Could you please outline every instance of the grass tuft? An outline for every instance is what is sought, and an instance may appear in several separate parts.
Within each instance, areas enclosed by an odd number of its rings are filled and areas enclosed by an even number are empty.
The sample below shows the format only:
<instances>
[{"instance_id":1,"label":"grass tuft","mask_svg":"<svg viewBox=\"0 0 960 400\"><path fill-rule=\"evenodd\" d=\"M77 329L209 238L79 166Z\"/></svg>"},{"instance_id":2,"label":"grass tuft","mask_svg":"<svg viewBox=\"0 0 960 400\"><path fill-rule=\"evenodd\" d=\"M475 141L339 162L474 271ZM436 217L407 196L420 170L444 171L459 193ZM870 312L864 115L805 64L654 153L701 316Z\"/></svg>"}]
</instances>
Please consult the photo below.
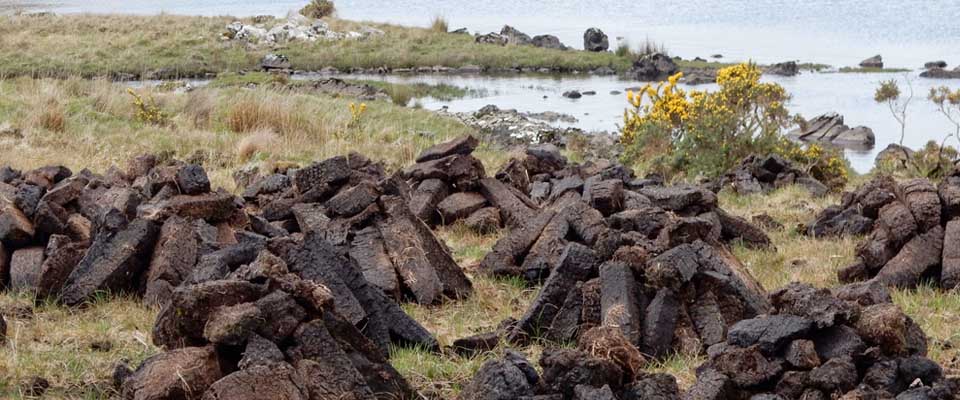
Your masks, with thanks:
<instances>
[{"instance_id":1,"label":"grass tuft","mask_svg":"<svg viewBox=\"0 0 960 400\"><path fill-rule=\"evenodd\" d=\"M430 30L440 33L445 33L449 32L449 24L447 20L443 17L438 15L434 17L432 21L430 26Z\"/></svg>"}]
</instances>

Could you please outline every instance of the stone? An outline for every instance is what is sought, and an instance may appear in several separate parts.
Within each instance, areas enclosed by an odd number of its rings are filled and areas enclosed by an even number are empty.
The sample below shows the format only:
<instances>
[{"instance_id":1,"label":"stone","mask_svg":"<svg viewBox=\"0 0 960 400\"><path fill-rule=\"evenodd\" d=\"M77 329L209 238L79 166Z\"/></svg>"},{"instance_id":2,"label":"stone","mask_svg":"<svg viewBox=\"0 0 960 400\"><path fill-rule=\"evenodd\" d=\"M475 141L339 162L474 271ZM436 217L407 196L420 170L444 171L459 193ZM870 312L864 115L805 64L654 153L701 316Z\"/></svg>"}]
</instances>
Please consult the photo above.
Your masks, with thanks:
<instances>
[{"instance_id":1,"label":"stone","mask_svg":"<svg viewBox=\"0 0 960 400\"><path fill-rule=\"evenodd\" d=\"M267 71L272 70L282 70L291 69L292 65L288 57L284 55L280 54L269 53L262 58L260 62L260 68Z\"/></svg>"},{"instance_id":2,"label":"stone","mask_svg":"<svg viewBox=\"0 0 960 400\"><path fill-rule=\"evenodd\" d=\"M816 220L808 225L806 230L806 234L814 237L841 236L858 236L867 234L874 228L874 221L860 214L859 210L851 207L844 210L832 206L823 210L818 216Z\"/></svg>"},{"instance_id":3,"label":"stone","mask_svg":"<svg viewBox=\"0 0 960 400\"><path fill-rule=\"evenodd\" d=\"M566 239L571 230L568 219L556 214L544 228L537 239L529 249L520 266L523 277L532 282L539 282L546 278L556 268L568 242Z\"/></svg>"},{"instance_id":4,"label":"stone","mask_svg":"<svg viewBox=\"0 0 960 400\"><path fill-rule=\"evenodd\" d=\"M584 32L584 48L586 51L597 52L603 52L609 50L609 41L607 35L597 28L590 28Z\"/></svg>"},{"instance_id":5,"label":"stone","mask_svg":"<svg viewBox=\"0 0 960 400\"><path fill-rule=\"evenodd\" d=\"M692 214L697 215L703 212L708 212L713 210L717 204L717 199L716 195L709 191L698 187L686 185L677 185L679 186L661 187L645 187L639 190L639 193L650 199L654 205L673 212L684 215Z\"/></svg>"},{"instance_id":6,"label":"stone","mask_svg":"<svg viewBox=\"0 0 960 400\"><path fill-rule=\"evenodd\" d=\"M888 287L877 281L869 281L865 282L859 282L847 284L833 289L834 295L839 299L854 303L864 307L876 304L887 303L891 303L892 299Z\"/></svg>"},{"instance_id":7,"label":"stone","mask_svg":"<svg viewBox=\"0 0 960 400\"><path fill-rule=\"evenodd\" d=\"M881 55L877 55L866 59L862 61L859 65L864 68L877 68L881 69L884 67L883 60Z\"/></svg>"},{"instance_id":8,"label":"stone","mask_svg":"<svg viewBox=\"0 0 960 400\"><path fill-rule=\"evenodd\" d=\"M655 53L642 56L634 62L628 73L630 77L642 81L652 81L664 79L675 74L678 68L673 59L666 55L661 53Z\"/></svg>"},{"instance_id":9,"label":"stone","mask_svg":"<svg viewBox=\"0 0 960 400\"><path fill-rule=\"evenodd\" d=\"M764 72L768 74L781 76L785 76L789 77L799 74L799 69L797 63L794 61L788 61L786 62L778 63L774 64L767 68Z\"/></svg>"},{"instance_id":10,"label":"stone","mask_svg":"<svg viewBox=\"0 0 960 400\"><path fill-rule=\"evenodd\" d=\"M797 316L785 314L779 314L748 319L738 322L729 329L727 342L732 345L745 348L755 345L766 354L775 354L792 341L806 335L811 329L813 325L810 320Z\"/></svg>"},{"instance_id":11,"label":"stone","mask_svg":"<svg viewBox=\"0 0 960 400\"><path fill-rule=\"evenodd\" d=\"M144 361L134 373L124 380L121 389L122 397L126 399L146 399L199 398L206 390L223 376L221 372L221 365L213 346L205 347L190 347L172 350L151 357Z\"/></svg>"},{"instance_id":12,"label":"stone","mask_svg":"<svg viewBox=\"0 0 960 400\"><path fill-rule=\"evenodd\" d=\"M538 239L545 228L553 219L557 215L553 211L547 210L540 213L532 220L528 221L526 225L509 231L506 235L495 243L491 251L486 254L480 264L480 270L488 274L496 276L519 276L521 272L519 263L523 263L523 258Z\"/></svg>"},{"instance_id":13,"label":"stone","mask_svg":"<svg viewBox=\"0 0 960 400\"><path fill-rule=\"evenodd\" d=\"M551 35L537 35L532 38L530 44L537 47L560 50L566 50L569 48L563 44L557 36Z\"/></svg>"},{"instance_id":14,"label":"stone","mask_svg":"<svg viewBox=\"0 0 960 400\"><path fill-rule=\"evenodd\" d=\"M440 159L453 155L468 155L472 153L480 143L473 135L466 135L454 139L448 142L438 144L424 150L416 159L417 163Z\"/></svg>"}]
</instances>

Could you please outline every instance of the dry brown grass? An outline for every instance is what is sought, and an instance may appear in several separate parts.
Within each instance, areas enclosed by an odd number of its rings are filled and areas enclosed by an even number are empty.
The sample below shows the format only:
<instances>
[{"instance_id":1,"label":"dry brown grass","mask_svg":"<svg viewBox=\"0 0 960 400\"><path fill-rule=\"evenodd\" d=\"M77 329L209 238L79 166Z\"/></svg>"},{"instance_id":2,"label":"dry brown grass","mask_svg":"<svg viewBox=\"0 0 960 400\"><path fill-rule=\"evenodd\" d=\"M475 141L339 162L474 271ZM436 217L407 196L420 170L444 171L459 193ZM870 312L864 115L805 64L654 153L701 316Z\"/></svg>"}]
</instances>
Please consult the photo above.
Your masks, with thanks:
<instances>
[{"instance_id":1,"label":"dry brown grass","mask_svg":"<svg viewBox=\"0 0 960 400\"><path fill-rule=\"evenodd\" d=\"M249 161L252 157L258 153L269 151L269 149L277 143L279 138L272 130L264 128L251 133L239 141L237 147L237 155L242 163Z\"/></svg>"}]
</instances>

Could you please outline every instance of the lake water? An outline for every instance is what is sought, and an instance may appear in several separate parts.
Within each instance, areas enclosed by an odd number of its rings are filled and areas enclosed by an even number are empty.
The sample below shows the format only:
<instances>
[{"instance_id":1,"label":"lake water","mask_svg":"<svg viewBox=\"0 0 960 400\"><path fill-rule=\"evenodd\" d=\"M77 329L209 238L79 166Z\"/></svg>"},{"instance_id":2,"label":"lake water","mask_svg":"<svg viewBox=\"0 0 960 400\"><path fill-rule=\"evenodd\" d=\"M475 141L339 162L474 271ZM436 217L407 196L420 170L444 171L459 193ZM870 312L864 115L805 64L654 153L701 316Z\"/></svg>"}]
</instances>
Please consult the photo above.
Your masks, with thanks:
<instances>
[{"instance_id":1,"label":"lake water","mask_svg":"<svg viewBox=\"0 0 960 400\"><path fill-rule=\"evenodd\" d=\"M794 60L852 67L873 54L882 54L888 67L919 68L925 61L944 59L954 67L960 60L960 1L910 0L706 0L683 2L655 0L624 1L620 0L553 0L548 2L528 0L418 0L385 2L381 0L336 0L339 16L348 19L426 26L434 16L445 16L452 28L465 27L472 32L498 31L505 23L531 34L555 34L568 45L582 48L582 32L593 25L607 32L614 47L619 37L632 44L648 40L664 44L671 54L689 58L723 54L725 61L753 60L764 63ZM467 77L425 76L387 78L391 80L441 82L487 90L489 96L444 102L425 100L424 107L435 109L446 106L455 111L473 111L487 104L533 112L554 111L572 114L580 120L576 125L587 130L613 130L620 121L625 102L622 95L614 96L608 92L640 85L610 77ZM858 171L868 171L876 152L899 139L899 127L883 106L874 103L871 96L879 81L898 75L868 74L805 73L794 78L766 78L782 84L792 93L791 111L811 117L833 110L845 116L848 126L865 125L876 131L878 142L876 150L848 153ZM77 12L151 14L162 12L178 14L247 16L263 14L283 15L304 5L306 0L255 1L251 0L112 0L22 1L0 0L0 13L17 3L53 3L33 8L65 13ZM930 86L945 84L960 88L960 81L938 81L916 78L917 71L912 73L918 99L914 102L906 145L919 146L932 139L941 140L951 127L924 98ZM595 90L599 94L573 101L559 96L568 89Z\"/></svg>"},{"instance_id":2,"label":"lake water","mask_svg":"<svg viewBox=\"0 0 960 400\"><path fill-rule=\"evenodd\" d=\"M579 120L575 123L556 122L557 126L577 127L589 131L615 131L622 122L622 114L626 104L624 92L627 88L641 86L642 83L610 77L585 76L575 77L514 76L508 77L427 75L413 76L374 76L352 75L344 78L379 79L396 82L446 83L479 90L483 95L448 101L421 98L420 102L426 109L437 110L445 107L451 112L468 112L477 110L488 104L494 104L501 108L530 112L552 111L571 115ZM906 78L901 74L804 73L794 77L776 77L764 76L764 80L780 83L793 96L787 108L808 118L834 111L844 116L846 124L852 127L861 125L871 127L877 136L877 147L863 151L847 150L847 157L858 172L868 172L872 167L876 154L889 144L900 141L900 128L884 105L876 104L873 99L873 93L881 80L898 77L902 83ZM911 104L905 145L916 148L933 139L940 141L955 128L924 98L931 87L950 84L960 88L960 81L922 79L912 74L911 81L917 97ZM569 90L596 91L596 95L573 99L563 98L562 93ZM694 87L684 86L688 90L713 90L716 85L700 85ZM622 94L610 94L617 90Z\"/></svg>"}]
</instances>

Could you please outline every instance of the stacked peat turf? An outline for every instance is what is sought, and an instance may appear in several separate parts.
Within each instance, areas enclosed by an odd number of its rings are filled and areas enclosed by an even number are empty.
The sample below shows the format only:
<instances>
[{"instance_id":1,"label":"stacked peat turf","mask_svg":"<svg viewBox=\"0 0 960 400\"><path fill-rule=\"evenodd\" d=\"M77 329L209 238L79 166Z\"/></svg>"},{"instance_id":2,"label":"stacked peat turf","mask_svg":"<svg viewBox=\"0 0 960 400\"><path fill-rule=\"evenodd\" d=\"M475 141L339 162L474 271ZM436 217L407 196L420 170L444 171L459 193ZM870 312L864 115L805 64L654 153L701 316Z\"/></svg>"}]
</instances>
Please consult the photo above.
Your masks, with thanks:
<instances>
[{"instance_id":1,"label":"stacked peat turf","mask_svg":"<svg viewBox=\"0 0 960 400\"><path fill-rule=\"evenodd\" d=\"M728 172L720 181L721 187L728 187L738 194L745 195L766 193L778 188L795 184L806 188L814 196L823 196L828 193L829 188L806 172L797 167L790 161L778 155L772 154L764 157L752 155L741 160L740 164Z\"/></svg>"},{"instance_id":2,"label":"stacked peat turf","mask_svg":"<svg viewBox=\"0 0 960 400\"><path fill-rule=\"evenodd\" d=\"M0 183L0 284L13 289L37 291L38 298L58 297L67 305L79 305L100 292L128 292L145 295L147 303L164 304L177 285L219 279L242 264L249 263L269 240L302 241L303 236L315 232L357 261L365 279L397 299L406 295L425 305L471 294L472 286L442 243L408 210L409 190L400 178L385 178L382 167L356 154L346 157L335 157L309 166L253 178L241 199L222 190L212 191L203 167L174 160L160 162L154 155L134 158L125 171L114 168L101 176L85 170L75 176L66 167L46 167L24 172L3 168Z\"/></svg>"},{"instance_id":3,"label":"stacked peat turf","mask_svg":"<svg viewBox=\"0 0 960 400\"><path fill-rule=\"evenodd\" d=\"M848 282L872 279L891 286L912 287L927 279L949 289L956 287L960 280L960 217L960 174L947 178L937 186L925 179L911 179L898 184L892 178L880 176L863 185L854 192L845 194L841 206L828 208L807 229L809 234L819 236L870 233L868 238L857 247L857 262L837 273L841 281Z\"/></svg>"},{"instance_id":4,"label":"stacked peat turf","mask_svg":"<svg viewBox=\"0 0 960 400\"><path fill-rule=\"evenodd\" d=\"M517 323L505 330L506 340L520 344L536 339L564 342L573 341L593 326L617 326L629 342L650 357L662 357L676 350L697 353L722 340L727 327L738 321L770 311L764 290L722 244L726 240L740 240L756 246L768 246L770 242L762 230L717 208L717 197L709 190L692 186L664 186L633 178L633 172L616 163L601 161L581 165L553 162L560 154L534 147L522 165L552 165L533 174L529 169L525 176L536 176L531 187L543 183L546 188L533 190L541 208L537 215L499 240L479 265L482 272L492 275L521 277L531 282L544 282L538 296Z\"/></svg>"},{"instance_id":5,"label":"stacked peat turf","mask_svg":"<svg viewBox=\"0 0 960 400\"><path fill-rule=\"evenodd\" d=\"M342 309L336 290L289 271L285 260L263 249L254 261L230 273L226 278L178 287L158 318L153 339L166 350L144 361L135 372L120 375L120 395L125 399L291 399L415 399L419 396L387 360L385 351L356 328L349 315L351 308ZM324 268L314 262L347 263L346 259L314 259L324 246L305 245L287 256L297 264L299 275L307 275L303 268Z\"/></svg>"},{"instance_id":6,"label":"stacked peat turf","mask_svg":"<svg viewBox=\"0 0 960 400\"><path fill-rule=\"evenodd\" d=\"M792 284L771 294L769 313L737 322L708 351L708 361L697 369L697 381L683 393L672 375L643 373L644 358L616 326L594 328L580 337L576 348L547 348L540 359L543 375L538 374L522 356L509 351L503 359L486 362L461 392L460 400L596 400L759 400L895 399L956 400L960 381L944 377L942 369L925 356L927 349L926 337L916 324L892 303L886 287L877 283L855 283L831 291L800 284Z\"/></svg>"},{"instance_id":7,"label":"stacked peat turf","mask_svg":"<svg viewBox=\"0 0 960 400\"><path fill-rule=\"evenodd\" d=\"M155 156L141 156L132 160L125 171L113 168L102 176L85 170L75 175L65 167L46 167L24 172L4 168L0 174L0 281L11 289L35 291L39 298L58 296L66 305L80 305L99 292L161 292L158 286L176 286L186 275L176 265L159 265L150 261L157 241L162 235L164 220L188 221L183 229L195 235L194 239L206 249L215 250L227 245L247 241L249 237L236 232L247 221L234 196L224 191L211 191L209 180L201 167L174 161L160 163ZM176 255L192 267L195 252Z\"/></svg>"},{"instance_id":8,"label":"stacked peat turf","mask_svg":"<svg viewBox=\"0 0 960 400\"><path fill-rule=\"evenodd\" d=\"M487 177L482 163L471 154L479 143L473 136L464 136L425 150L417 159L417 163L407 168L403 173L414 189L411 195L410 208L416 216L431 225L448 225L463 219L468 227L479 232L490 232L503 226L518 227L533 216L537 207L528 200L524 194Z\"/></svg>"},{"instance_id":9,"label":"stacked peat turf","mask_svg":"<svg viewBox=\"0 0 960 400\"><path fill-rule=\"evenodd\" d=\"M741 321L730 328L725 341L709 348L709 360L697 369L698 381L681 397L685 400L813 399L924 399L953 400L960 391L960 380L946 378L938 365L926 357L927 339L921 329L892 302L883 285L875 282L848 285L833 292L796 283L772 293L770 297L774 308L772 314Z\"/></svg>"},{"instance_id":10,"label":"stacked peat turf","mask_svg":"<svg viewBox=\"0 0 960 400\"><path fill-rule=\"evenodd\" d=\"M346 157L336 157L299 169L267 175L254 180L244 191L247 212L251 214L251 228L265 236L275 238L291 234L308 235L314 232L333 245L346 250L359 265L366 280L395 298L408 297L422 304L436 304L447 298L462 298L472 294L472 284L456 263L445 246L410 209L411 190L405 181L397 175L385 177L382 166L354 153Z\"/></svg>"}]
</instances>

